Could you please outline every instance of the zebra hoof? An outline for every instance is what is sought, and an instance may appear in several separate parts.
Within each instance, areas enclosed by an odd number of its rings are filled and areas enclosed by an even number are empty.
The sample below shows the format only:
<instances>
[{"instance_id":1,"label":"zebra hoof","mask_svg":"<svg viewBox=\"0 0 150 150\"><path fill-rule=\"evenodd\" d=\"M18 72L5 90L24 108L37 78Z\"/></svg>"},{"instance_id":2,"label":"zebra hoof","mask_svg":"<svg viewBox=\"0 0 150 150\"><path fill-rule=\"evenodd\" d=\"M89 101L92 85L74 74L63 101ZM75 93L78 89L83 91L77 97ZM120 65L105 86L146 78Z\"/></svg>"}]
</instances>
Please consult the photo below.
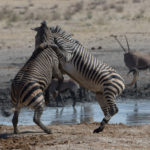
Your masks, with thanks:
<instances>
[{"instance_id":1,"label":"zebra hoof","mask_svg":"<svg viewBox=\"0 0 150 150\"><path fill-rule=\"evenodd\" d=\"M46 131L45 129L45 133L49 134L53 134L52 133L51 129L47 129Z\"/></svg>"},{"instance_id":2,"label":"zebra hoof","mask_svg":"<svg viewBox=\"0 0 150 150\"><path fill-rule=\"evenodd\" d=\"M94 133L98 133L103 131L104 127L100 127L96 129L92 132Z\"/></svg>"}]
</instances>

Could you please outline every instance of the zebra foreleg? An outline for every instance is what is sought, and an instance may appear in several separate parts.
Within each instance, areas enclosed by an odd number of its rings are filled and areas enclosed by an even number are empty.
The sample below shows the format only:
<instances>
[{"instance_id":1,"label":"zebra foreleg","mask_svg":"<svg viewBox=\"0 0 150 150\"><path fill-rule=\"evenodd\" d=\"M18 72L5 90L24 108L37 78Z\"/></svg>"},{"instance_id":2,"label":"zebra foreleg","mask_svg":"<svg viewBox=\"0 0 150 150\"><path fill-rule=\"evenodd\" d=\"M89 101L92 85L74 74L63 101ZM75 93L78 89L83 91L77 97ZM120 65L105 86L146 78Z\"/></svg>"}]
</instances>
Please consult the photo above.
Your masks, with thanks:
<instances>
[{"instance_id":1,"label":"zebra foreleg","mask_svg":"<svg viewBox=\"0 0 150 150\"><path fill-rule=\"evenodd\" d=\"M33 121L43 130L45 130L43 131L49 134L53 133L52 132L50 128L49 130L40 120L41 116L43 112L43 107L41 106L35 109Z\"/></svg>"},{"instance_id":2,"label":"zebra foreleg","mask_svg":"<svg viewBox=\"0 0 150 150\"><path fill-rule=\"evenodd\" d=\"M17 134L19 132L18 129L17 125L18 123L18 118L20 111L19 110L15 110L14 115L12 121L14 129L14 134Z\"/></svg>"}]
</instances>

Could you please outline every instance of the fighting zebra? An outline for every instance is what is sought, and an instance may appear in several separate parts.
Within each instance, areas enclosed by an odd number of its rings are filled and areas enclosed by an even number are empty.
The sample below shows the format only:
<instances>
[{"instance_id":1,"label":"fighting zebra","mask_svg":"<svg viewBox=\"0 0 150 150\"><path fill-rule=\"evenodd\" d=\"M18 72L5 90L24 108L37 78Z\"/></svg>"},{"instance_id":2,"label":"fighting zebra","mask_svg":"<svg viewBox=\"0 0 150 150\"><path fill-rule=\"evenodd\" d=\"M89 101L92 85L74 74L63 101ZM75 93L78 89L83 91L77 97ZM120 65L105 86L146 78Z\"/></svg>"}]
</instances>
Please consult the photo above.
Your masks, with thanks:
<instances>
[{"instance_id":1,"label":"fighting zebra","mask_svg":"<svg viewBox=\"0 0 150 150\"><path fill-rule=\"evenodd\" d=\"M118 108L115 102L116 97L120 95L125 88L124 81L122 77L111 67L101 61L100 61L90 54L87 49L83 47L81 43L76 40L72 39L70 40L71 36L66 33L63 32L61 28L57 26L56 28L54 27L50 28L50 29L53 34L54 39L55 43L58 47L59 48L54 49L58 56L60 63L60 68L61 72L65 72L67 74L83 87L88 89L94 92L101 108L104 114L104 117L100 124L101 125L92 132L97 133L98 133L102 131L111 118L113 116L118 112ZM56 35L56 37L54 33L58 33ZM59 33L60 31L60 35L59 37Z\"/></svg>"},{"instance_id":2,"label":"fighting zebra","mask_svg":"<svg viewBox=\"0 0 150 150\"><path fill-rule=\"evenodd\" d=\"M51 38L51 34L49 28L47 27L45 22L43 22L39 28L34 28L37 32L35 38L36 36L36 41L38 41L39 45L38 45L30 58L23 67L17 74L14 79L11 86L11 94L12 102L15 108L14 115L12 121L14 129L14 133L17 134L18 132L17 123L18 125L18 118L21 107L26 106L27 106L35 110L34 112L34 116L33 121L42 129L47 133L50 134L52 129L48 129L40 120L44 107L45 102L43 93L49 85L51 82L52 77L57 77L61 84L63 77L58 67L59 63L58 57L51 47L46 48L41 50L41 45L46 42L48 42L50 46L54 46L53 42L53 38Z\"/></svg>"}]
</instances>

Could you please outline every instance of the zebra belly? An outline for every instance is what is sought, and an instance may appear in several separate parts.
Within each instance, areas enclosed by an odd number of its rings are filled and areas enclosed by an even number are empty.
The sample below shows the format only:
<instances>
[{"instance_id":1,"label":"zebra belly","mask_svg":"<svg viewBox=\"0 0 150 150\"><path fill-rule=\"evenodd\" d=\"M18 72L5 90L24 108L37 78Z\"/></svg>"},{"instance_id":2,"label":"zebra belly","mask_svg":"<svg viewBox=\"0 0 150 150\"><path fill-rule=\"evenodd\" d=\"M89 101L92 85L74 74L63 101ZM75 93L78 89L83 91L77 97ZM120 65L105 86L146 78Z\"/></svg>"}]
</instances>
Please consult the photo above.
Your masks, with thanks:
<instances>
[{"instance_id":1,"label":"zebra belly","mask_svg":"<svg viewBox=\"0 0 150 150\"><path fill-rule=\"evenodd\" d=\"M83 87L94 92L102 92L103 90L103 89L100 85L96 84L91 80L84 77L82 75L80 72L78 72L74 66L74 65L67 63L62 66L64 71L65 71L66 75L67 74L79 84Z\"/></svg>"}]
</instances>

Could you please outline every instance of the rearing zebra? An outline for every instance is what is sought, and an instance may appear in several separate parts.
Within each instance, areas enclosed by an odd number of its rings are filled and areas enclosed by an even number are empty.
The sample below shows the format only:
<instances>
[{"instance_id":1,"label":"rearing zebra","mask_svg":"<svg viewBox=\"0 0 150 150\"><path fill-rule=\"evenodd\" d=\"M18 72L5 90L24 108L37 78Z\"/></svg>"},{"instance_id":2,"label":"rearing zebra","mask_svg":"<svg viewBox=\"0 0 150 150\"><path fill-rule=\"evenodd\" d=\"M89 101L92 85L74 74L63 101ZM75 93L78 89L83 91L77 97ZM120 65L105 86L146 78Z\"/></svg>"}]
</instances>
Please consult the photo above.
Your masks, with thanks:
<instances>
[{"instance_id":1,"label":"rearing zebra","mask_svg":"<svg viewBox=\"0 0 150 150\"><path fill-rule=\"evenodd\" d=\"M82 46L78 41L70 38L72 37L66 34L68 33L64 33L60 27L56 27L56 28L52 27L54 28L50 28L51 32L53 33L55 43L59 48L60 49L55 49L55 51L58 55L61 66L61 71L66 73L67 74L76 81L82 86L96 93L96 97L103 111L105 117L103 119L99 127L92 132L96 133L101 132L109 121L113 115L115 115L118 111L118 109L115 103L115 100L117 96L121 94L125 87L124 82L121 76L112 68L102 62L99 61L88 52L87 49Z\"/></svg>"},{"instance_id":2,"label":"rearing zebra","mask_svg":"<svg viewBox=\"0 0 150 150\"><path fill-rule=\"evenodd\" d=\"M46 127L40 120L43 111L45 100L44 102L44 97L43 93L46 88L48 87L51 82L52 76L58 78L62 83L63 77L58 67L59 63L58 57L51 47L46 48L41 50L40 46L46 42L48 42L50 46L54 46L53 39L52 37L51 39L51 35L50 31L45 22L43 22L40 28L34 28L37 32L36 36L36 40L39 44L36 49L33 53L31 57L24 66L17 74L12 83L11 90L11 94L12 102L15 107L15 110L14 115L12 121L14 129L14 133L18 133L18 129L17 127L19 112L22 106L27 106L35 110L33 119L36 124L47 133L51 133L51 130Z\"/></svg>"}]
</instances>

